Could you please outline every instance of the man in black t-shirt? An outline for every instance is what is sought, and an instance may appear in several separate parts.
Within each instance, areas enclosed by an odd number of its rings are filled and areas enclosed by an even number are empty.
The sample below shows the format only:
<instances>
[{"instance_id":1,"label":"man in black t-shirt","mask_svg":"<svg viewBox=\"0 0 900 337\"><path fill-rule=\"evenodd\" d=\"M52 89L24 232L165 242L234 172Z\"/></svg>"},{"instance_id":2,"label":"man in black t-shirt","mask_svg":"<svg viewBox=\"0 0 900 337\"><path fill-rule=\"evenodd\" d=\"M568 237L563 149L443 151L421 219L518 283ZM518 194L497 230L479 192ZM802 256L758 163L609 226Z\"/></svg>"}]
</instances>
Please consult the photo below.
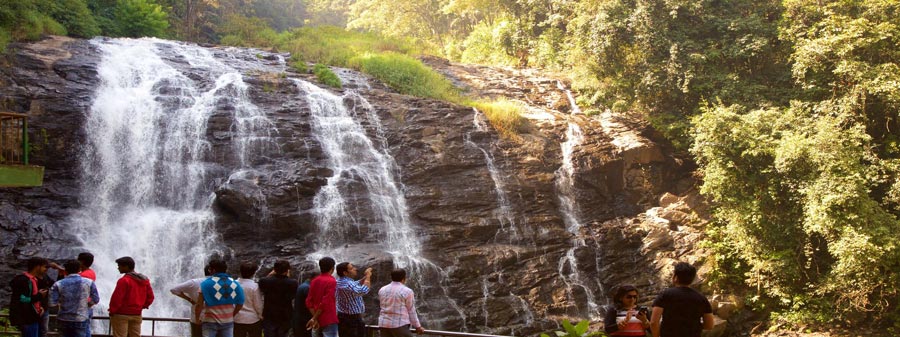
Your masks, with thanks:
<instances>
[{"instance_id":1,"label":"man in black t-shirt","mask_svg":"<svg viewBox=\"0 0 900 337\"><path fill-rule=\"evenodd\" d=\"M701 294L690 287L697 273L696 268L686 262L680 262L674 266L673 282L675 286L664 291L657 296L652 305L651 327L652 337L700 337L702 330L711 330L714 325L714 319L709 301Z\"/></svg>"},{"instance_id":2,"label":"man in black t-shirt","mask_svg":"<svg viewBox=\"0 0 900 337\"><path fill-rule=\"evenodd\" d=\"M270 276L260 279L258 283L259 289L263 296L263 329L265 337L287 337L291 327L291 321L293 314L293 300L299 283L294 279L290 277L290 263L285 260L277 260L274 264L273 272Z\"/></svg>"}]
</instances>

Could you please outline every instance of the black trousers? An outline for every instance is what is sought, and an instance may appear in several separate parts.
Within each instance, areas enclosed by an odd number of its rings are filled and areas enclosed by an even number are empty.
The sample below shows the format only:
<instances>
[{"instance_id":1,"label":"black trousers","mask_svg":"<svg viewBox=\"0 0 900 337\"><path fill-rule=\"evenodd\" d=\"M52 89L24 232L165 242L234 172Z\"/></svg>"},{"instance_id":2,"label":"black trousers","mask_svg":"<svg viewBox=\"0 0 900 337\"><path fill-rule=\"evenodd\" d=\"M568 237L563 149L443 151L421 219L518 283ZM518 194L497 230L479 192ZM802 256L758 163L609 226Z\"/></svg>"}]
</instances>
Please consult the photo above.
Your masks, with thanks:
<instances>
[{"instance_id":1,"label":"black trousers","mask_svg":"<svg viewBox=\"0 0 900 337\"><path fill-rule=\"evenodd\" d=\"M361 314L348 314L338 313L338 317L339 321L338 326L338 333L340 337L365 337L365 323L363 322Z\"/></svg>"},{"instance_id":2,"label":"black trousers","mask_svg":"<svg viewBox=\"0 0 900 337\"><path fill-rule=\"evenodd\" d=\"M262 321L258 321L251 324L241 324L235 323L233 330L234 337L262 337Z\"/></svg>"}]
</instances>

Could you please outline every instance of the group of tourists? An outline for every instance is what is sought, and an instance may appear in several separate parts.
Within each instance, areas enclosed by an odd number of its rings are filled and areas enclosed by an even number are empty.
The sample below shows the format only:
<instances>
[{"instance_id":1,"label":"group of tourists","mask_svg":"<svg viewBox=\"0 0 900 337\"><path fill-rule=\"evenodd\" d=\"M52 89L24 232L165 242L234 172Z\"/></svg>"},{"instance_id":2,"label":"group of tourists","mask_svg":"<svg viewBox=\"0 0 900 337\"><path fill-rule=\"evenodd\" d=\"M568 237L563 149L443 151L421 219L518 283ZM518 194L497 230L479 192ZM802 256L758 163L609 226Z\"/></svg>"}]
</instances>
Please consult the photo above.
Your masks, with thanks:
<instances>
[{"instance_id":1,"label":"group of tourists","mask_svg":"<svg viewBox=\"0 0 900 337\"><path fill-rule=\"evenodd\" d=\"M77 259L67 261L62 266L41 257L31 257L26 264L26 271L14 277L10 282L11 294L9 306L10 323L20 329L22 337L46 337L49 324L49 308L58 307L57 320L63 337L91 337L90 323L92 316L92 307L101 301L95 284L96 274L91 268L94 258L93 254L85 252L78 255ZM154 296L148 277L134 271L135 263L131 257L123 257L116 260L119 272L125 275L119 279L110 299L109 312L111 328L115 337L140 337L141 313L153 303ZM58 275L56 282L47 275L50 268L57 269Z\"/></svg>"},{"instance_id":2,"label":"group of tourists","mask_svg":"<svg viewBox=\"0 0 900 337\"><path fill-rule=\"evenodd\" d=\"M607 311L604 321L604 331L611 336L646 336L648 328L653 337L700 337L703 330L711 330L714 325L714 318L710 302L701 294L690 287L696 277L697 272L696 268L685 262L675 264L672 280L674 286L659 293L652 303L652 308L643 307L637 305L639 294L636 287L629 285L619 286L613 297L614 306Z\"/></svg>"},{"instance_id":3,"label":"group of tourists","mask_svg":"<svg viewBox=\"0 0 900 337\"><path fill-rule=\"evenodd\" d=\"M204 269L205 277L188 280L170 289L171 293L191 303L191 337L290 337L311 337L314 330L327 337L364 337L366 327L362 318L365 311L363 296L370 292L372 268L365 269L359 279L357 267L347 261L336 265L334 258L326 257L319 260L319 272L305 272L297 279L291 278L289 261L276 260L271 273L257 282L253 279L259 268L255 263L245 262L240 265L240 277L235 281L228 272L227 262L219 259L211 260ZM12 278L9 311L11 324L19 328L23 337L46 337L49 323L49 308L58 307L57 319L62 337L89 337L93 306L101 301L95 282L97 276L91 268L94 257L89 253L81 253L76 260L66 261L62 267L41 257L30 258L26 264L26 271ZM130 257L122 257L116 260L119 272L124 274L118 281L109 302L110 325L114 337L140 337L143 311L154 302L154 294L148 277L135 271L135 261ZM378 291L381 309L378 321L382 336L412 336L412 329L419 333L425 332L416 315L414 292L405 285L407 274L403 268L391 271L391 282ZM55 282L47 275L50 268L60 271Z\"/></svg>"},{"instance_id":4,"label":"group of tourists","mask_svg":"<svg viewBox=\"0 0 900 337\"><path fill-rule=\"evenodd\" d=\"M191 303L191 337L311 337L314 330L326 337L364 337L366 327L362 318L365 311L363 296L370 292L372 268L365 269L360 278L358 269L350 262L337 263L330 256L318 260L319 272L305 272L297 279L291 278L289 261L275 260L271 273L257 281L253 280L259 268L255 263L245 262L240 265L240 277L235 280L229 275L226 261L214 258L204 269L205 277L188 280L170 289L171 293ZM91 268L94 256L89 253L80 253L76 260L66 261L62 267L39 256L27 260L26 271L11 279L10 322L20 329L22 337L47 337L50 307L58 307L57 319L63 337L90 337L91 308L101 301L95 283L96 275ZM608 311L604 320L604 331L611 336L646 336L648 328L653 337L699 337L702 330L710 330L714 324L711 305L705 297L690 287L697 274L696 267L684 262L675 265L672 280L675 286L660 293L652 303L652 309L636 305L639 295L636 287L629 285L620 286L613 297L615 306ZM155 300L148 276L135 272L135 260L126 256L116 260L121 276L112 294L108 310L113 337L140 337L142 314ZM411 337L413 331L423 334L424 330L417 316L413 291L405 285L407 274L403 268L391 271L391 283L382 287L378 292L380 311L378 322L382 337ZM50 268L58 270L60 275L55 282L46 274Z\"/></svg>"},{"instance_id":5,"label":"group of tourists","mask_svg":"<svg viewBox=\"0 0 900 337\"><path fill-rule=\"evenodd\" d=\"M364 337L366 327L362 318L365 311L363 296L370 292L372 268L365 269L361 278L355 265L349 262L336 263L332 257L325 257L319 260L319 272L305 272L297 280L290 276L290 263L285 260L275 260L271 273L257 282L252 279L259 268L255 263L245 262L240 265L240 277L236 280L229 275L227 264L221 260L213 260L205 268L206 277L189 280L172 288L171 293L184 299L192 304L191 337L289 337L311 337L313 330L318 331L325 337ZM391 283L381 288L378 293L381 309L378 321L382 336L412 336L411 328L420 333L424 332L416 314L414 294L405 284L407 277L405 269L396 269L391 272Z\"/></svg>"}]
</instances>

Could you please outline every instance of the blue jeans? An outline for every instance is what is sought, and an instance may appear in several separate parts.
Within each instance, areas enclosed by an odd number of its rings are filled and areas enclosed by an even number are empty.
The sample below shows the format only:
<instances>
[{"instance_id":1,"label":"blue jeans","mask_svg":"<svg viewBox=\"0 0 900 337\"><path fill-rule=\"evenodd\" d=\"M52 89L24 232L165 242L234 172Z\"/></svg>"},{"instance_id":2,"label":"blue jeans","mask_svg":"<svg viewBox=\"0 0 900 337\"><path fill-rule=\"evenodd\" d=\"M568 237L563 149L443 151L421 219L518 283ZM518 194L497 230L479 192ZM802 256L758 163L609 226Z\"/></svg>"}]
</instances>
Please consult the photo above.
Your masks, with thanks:
<instances>
[{"instance_id":1,"label":"blue jeans","mask_svg":"<svg viewBox=\"0 0 900 337\"><path fill-rule=\"evenodd\" d=\"M338 335L338 324L336 323L334 324L328 325L324 327L321 327L321 334L325 337L337 337Z\"/></svg>"},{"instance_id":2,"label":"blue jeans","mask_svg":"<svg viewBox=\"0 0 900 337\"><path fill-rule=\"evenodd\" d=\"M35 322L35 323L23 325L20 326L21 336L24 337L39 337L40 329L40 322Z\"/></svg>"},{"instance_id":3,"label":"blue jeans","mask_svg":"<svg viewBox=\"0 0 900 337\"><path fill-rule=\"evenodd\" d=\"M90 325L90 320L83 321L79 322L73 321L67 321L57 320L61 330L61 335L64 337L85 337Z\"/></svg>"},{"instance_id":4,"label":"blue jeans","mask_svg":"<svg viewBox=\"0 0 900 337\"><path fill-rule=\"evenodd\" d=\"M202 329L202 337L233 337L233 322L225 323L203 322L201 327Z\"/></svg>"}]
</instances>

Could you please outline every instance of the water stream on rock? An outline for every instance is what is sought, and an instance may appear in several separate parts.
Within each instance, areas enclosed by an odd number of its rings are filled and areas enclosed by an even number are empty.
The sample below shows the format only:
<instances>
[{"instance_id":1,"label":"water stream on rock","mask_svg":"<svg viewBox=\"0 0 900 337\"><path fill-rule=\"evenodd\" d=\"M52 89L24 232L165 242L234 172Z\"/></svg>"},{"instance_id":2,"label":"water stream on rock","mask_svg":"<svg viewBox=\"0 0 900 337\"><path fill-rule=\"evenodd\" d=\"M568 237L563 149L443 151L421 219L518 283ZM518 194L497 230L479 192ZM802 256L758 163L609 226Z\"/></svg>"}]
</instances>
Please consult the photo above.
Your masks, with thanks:
<instances>
[{"instance_id":1,"label":"water stream on rock","mask_svg":"<svg viewBox=\"0 0 900 337\"><path fill-rule=\"evenodd\" d=\"M500 228L496 233L494 241L501 239L505 242L513 242L519 240L519 235L511 204L507 195L504 189L504 184L502 174L497 168L494 162L494 158L491 152L472 140L472 132L466 134L465 140L468 145L479 150L483 154L485 162L491 178L494 184L494 191L496 195L497 208L494 212L494 216L500 222ZM488 133L490 129L488 125L483 119L484 115L474 107L473 110L473 124L476 132Z\"/></svg>"},{"instance_id":2,"label":"water stream on rock","mask_svg":"<svg viewBox=\"0 0 900 337\"><path fill-rule=\"evenodd\" d=\"M561 144L562 152L562 164L556 173L556 185L560 208L566 228L572 235L572 246L559 261L559 275L567 287L567 295L572 303L580 304L583 297L589 318L595 318L599 316L599 308L589 281L580 271L576 255L578 251L587 247L581 231L582 226L580 218L580 211L576 200L575 191L573 155L576 147L580 146L584 140L583 132L576 123L570 121L567 128L566 141ZM576 287L582 290L584 294L576 295ZM579 310L582 314L585 310Z\"/></svg>"},{"instance_id":3,"label":"water stream on rock","mask_svg":"<svg viewBox=\"0 0 900 337\"><path fill-rule=\"evenodd\" d=\"M307 81L294 79L303 97L310 106L312 132L321 145L333 174L315 196L313 211L320 234L316 242L316 252L307 257L314 260L329 255L339 261L360 262L352 259L365 255L381 252L389 254L395 267L405 268L409 271L410 286L416 288L420 317L438 328L445 322L457 319L465 323L465 316L462 310L450 297L445 283L449 278L445 271L421 255L421 243L414 230L410 221L405 197L395 177L395 164L392 156L378 147L348 108L346 102L354 102L353 106L367 111L362 112L376 128L376 133L381 133L380 124L367 101L358 93L351 91L340 97ZM348 200L352 190L365 191L366 199Z\"/></svg>"},{"instance_id":4,"label":"water stream on rock","mask_svg":"<svg viewBox=\"0 0 900 337\"><path fill-rule=\"evenodd\" d=\"M103 300L97 312L103 315L119 275L114 259L128 255L136 260L136 270L150 277L157 299L143 315L162 317L188 317L189 305L184 301L167 293L172 285L203 275L202 269L211 253L221 252L217 235L212 229L213 215L211 207L215 179L228 172L211 173L208 157L211 145L207 138L207 121L218 107L229 106L234 120L232 136L234 155L243 166L256 159L250 154L263 155L269 126L264 115L250 101L241 74L220 62L207 50L196 46L152 39L128 40L93 40L104 56L97 68L101 82L83 127L86 140L81 157L81 206L71 219L73 230L83 244L82 249L94 253L98 287ZM187 327L177 324L157 324L156 332L165 335L186 333ZM191 68L193 78L183 68Z\"/></svg>"}]
</instances>

